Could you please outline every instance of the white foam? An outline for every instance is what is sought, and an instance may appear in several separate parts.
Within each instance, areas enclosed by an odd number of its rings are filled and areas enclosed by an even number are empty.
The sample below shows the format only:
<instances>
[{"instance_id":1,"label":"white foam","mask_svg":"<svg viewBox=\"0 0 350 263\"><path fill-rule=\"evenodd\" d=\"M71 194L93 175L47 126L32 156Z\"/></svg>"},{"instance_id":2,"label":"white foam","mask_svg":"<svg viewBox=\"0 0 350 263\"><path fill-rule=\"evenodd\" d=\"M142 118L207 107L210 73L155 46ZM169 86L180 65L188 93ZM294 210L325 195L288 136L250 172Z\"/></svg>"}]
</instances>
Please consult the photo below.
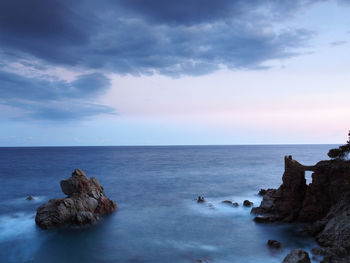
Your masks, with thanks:
<instances>
[{"instance_id":1,"label":"white foam","mask_svg":"<svg viewBox=\"0 0 350 263\"><path fill-rule=\"evenodd\" d=\"M192 251L195 250L212 251L217 251L218 249L218 247L212 245L206 244L201 243L192 241L182 241L172 240L169 240L160 242L155 241L155 243L157 243L160 245L172 246L174 248L179 250L183 250L187 251L188 250Z\"/></svg>"},{"instance_id":2,"label":"white foam","mask_svg":"<svg viewBox=\"0 0 350 263\"><path fill-rule=\"evenodd\" d=\"M209 197L205 197L206 203L197 203L196 200L186 201L186 205L190 211L210 216L221 216L226 214L229 215L246 216L250 215L251 208L254 206L260 205L261 198L256 195L249 196L233 196L215 197L213 198ZM232 205L221 202L225 200L229 200L233 202L237 202L239 205L237 208ZM248 200L254 203L252 207L244 207L243 204L244 200Z\"/></svg>"},{"instance_id":3,"label":"white foam","mask_svg":"<svg viewBox=\"0 0 350 263\"><path fill-rule=\"evenodd\" d=\"M16 214L6 215L0 216L0 242L3 241L20 237L22 238L28 235L28 236L33 234L36 230L35 222L34 218L35 214L15 213Z\"/></svg>"}]
</instances>

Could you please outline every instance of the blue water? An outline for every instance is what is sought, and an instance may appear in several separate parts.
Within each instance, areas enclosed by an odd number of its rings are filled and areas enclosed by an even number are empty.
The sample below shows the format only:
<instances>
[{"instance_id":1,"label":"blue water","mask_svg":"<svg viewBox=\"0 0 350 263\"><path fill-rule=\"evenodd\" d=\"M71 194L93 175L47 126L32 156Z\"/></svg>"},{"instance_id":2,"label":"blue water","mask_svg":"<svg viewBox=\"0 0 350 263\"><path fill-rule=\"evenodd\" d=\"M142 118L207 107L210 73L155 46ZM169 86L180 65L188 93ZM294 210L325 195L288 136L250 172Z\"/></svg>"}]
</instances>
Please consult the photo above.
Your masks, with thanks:
<instances>
[{"instance_id":1,"label":"blue water","mask_svg":"<svg viewBox=\"0 0 350 263\"><path fill-rule=\"evenodd\" d=\"M260 188L276 187L280 186L283 169L283 156L291 154L296 159L305 164L313 164L325 157L330 145L281 145L279 146L184 146L162 147L51 147L29 148L0 148L0 263L36 262L66 263L75 262L95 263L135 262L196 262L199 258L206 262L280 263L290 249L301 247L308 250L317 245L312 240L298 236L295 226L281 225L262 225L254 223L249 208L240 207L236 208L221 204L222 200L228 199L242 203L246 198L258 205L261 199L256 195ZM91 227L53 230L40 230L34 223L36 208L41 204L54 197L64 197L59 185L59 181L69 177L75 168L81 168L91 177L97 177L105 189L107 196L116 201L119 207L118 211L106 217L98 224ZM279 252L269 250L266 245L267 239L276 239L282 242L284 249ZM205 204L198 204L193 200L199 195L203 195L212 206ZM31 202L24 199L30 194L37 200Z\"/></svg>"}]
</instances>

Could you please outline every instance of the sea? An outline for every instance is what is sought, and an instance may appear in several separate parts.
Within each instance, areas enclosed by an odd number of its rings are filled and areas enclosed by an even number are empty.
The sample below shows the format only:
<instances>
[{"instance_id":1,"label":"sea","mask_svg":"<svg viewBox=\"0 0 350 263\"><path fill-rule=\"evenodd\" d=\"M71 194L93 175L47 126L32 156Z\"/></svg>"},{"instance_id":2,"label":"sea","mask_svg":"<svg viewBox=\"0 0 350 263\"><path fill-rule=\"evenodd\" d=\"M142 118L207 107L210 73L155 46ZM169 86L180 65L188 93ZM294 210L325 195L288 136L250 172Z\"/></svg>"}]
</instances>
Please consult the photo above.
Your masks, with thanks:
<instances>
[{"instance_id":1,"label":"sea","mask_svg":"<svg viewBox=\"0 0 350 263\"><path fill-rule=\"evenodd\" d=\"M297 225L275 224L258 224L253 221L254 216L250 214L251 208L242 207L243 200L251 200L257 207L261 200L257 192L262 188L276 188L281 184L284 167L284 156L289 155L304 164L310 165L327 158L327 151L335 145L251 145L247 146L177 146L113 147L44 147L0 148L0 263L32 262L37 263L107 263L128 262L132 263L153 262L170 263L174 262L263 263L280 263L292 249L301 248L308 251L317 246L314 240L301 235ZM53 230L43 230L35 225L36 208L50 199L66 197L60 189L60 181L69 177L76 167L84 170L89 177L96 177L104 187L107 196L117 202L119 209L93 226L85 227L65 227ZM282 244L282 250L272 250L267 247L268 239L279 240ZM222 203L225 199L240 203L238 208ZM207 203L196 203L197 196L203 196ZM25 200L30 195L36 199L32 201ZM311 174L306 174L307 180L309 184ZM318 258L311 262L319 262Z\"/></svg>"}]
</instances>

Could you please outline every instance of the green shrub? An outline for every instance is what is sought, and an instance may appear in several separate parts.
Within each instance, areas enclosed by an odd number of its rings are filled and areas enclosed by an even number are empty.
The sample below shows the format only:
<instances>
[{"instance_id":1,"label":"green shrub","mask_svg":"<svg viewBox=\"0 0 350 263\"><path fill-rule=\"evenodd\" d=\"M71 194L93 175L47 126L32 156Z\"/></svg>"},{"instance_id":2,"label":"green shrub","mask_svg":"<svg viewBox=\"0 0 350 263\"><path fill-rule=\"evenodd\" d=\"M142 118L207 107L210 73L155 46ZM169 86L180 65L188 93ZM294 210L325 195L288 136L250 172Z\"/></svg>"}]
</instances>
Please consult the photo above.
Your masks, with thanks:
<instances>
[{"instance_id":1,"label":"green shrub","mask_svg":"<svg viewBox=\"0 0 350 263\"><path fill-rule=\"evenodd\" d=\"M350 152L350 130L348 133L349 140L348 138L347 144L341 146L337 148L331 149L329 150L328 155L330 158L335 159L343 159L347 157L347 156Z\"/></svg>"}]
</instances>

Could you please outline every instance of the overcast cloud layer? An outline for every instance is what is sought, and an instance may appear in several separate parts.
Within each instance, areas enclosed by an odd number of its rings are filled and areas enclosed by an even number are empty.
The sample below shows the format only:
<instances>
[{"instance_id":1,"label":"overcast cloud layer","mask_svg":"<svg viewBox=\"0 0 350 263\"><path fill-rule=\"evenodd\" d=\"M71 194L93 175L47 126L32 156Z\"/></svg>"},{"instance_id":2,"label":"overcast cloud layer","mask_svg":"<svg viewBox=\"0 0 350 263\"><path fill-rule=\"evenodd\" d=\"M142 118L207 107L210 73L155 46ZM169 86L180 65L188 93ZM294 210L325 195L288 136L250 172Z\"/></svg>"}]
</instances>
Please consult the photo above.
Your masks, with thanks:
<instances>
[{"instance_id":1,"label":"overcast cloud layer","mask_svg":"<svg viewBox=\"0 0 350 263\"><path fill-rule=\"evenodd\" d=\"M282 28L277 30L274 25L284 21L300 10L318 1L277 1L267 0L263 1L227 0L218 1L206 0L157 0L147 1L139 0L97 1L39 0L25 1L1 0L0 6L0 80L1 104L21 110L26 118L57 120L80 119L98 114L115 114L115 110L105 106L94 103L95 99L109 88L110 83L106 76L110 72L121 74L161 74L177 77L185 75L201 75L211 73L220 68L253 70L266 68L269 60L288 58L302 54L302 48L307 46L314 33L305 28ZM61 67L78 73L75 81L25 75L19 70L8 69L10 63L34 68L34 61L38 72L54 67Z\"/></svg>"}]
</instances>

